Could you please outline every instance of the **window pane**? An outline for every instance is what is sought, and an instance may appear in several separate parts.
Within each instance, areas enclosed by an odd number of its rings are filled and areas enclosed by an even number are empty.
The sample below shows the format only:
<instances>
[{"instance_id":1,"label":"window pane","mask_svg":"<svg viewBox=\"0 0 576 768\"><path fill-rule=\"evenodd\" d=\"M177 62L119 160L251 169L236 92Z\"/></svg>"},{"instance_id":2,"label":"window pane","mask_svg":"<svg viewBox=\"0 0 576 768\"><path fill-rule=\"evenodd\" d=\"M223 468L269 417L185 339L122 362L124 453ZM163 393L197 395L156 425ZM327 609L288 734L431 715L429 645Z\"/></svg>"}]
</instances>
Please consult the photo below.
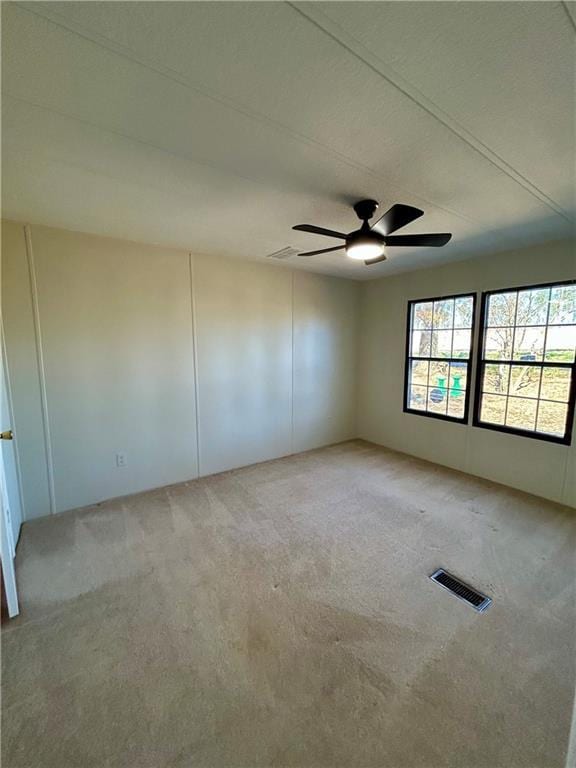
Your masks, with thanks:
<instances>
[{"instance_id":1,"label":"window pane","mask_svg":"<svg viewBox=\"0 0 576 768\"><path fill-rule=\"evenodd\" d=\"M454 312L454 299L444 299L446 300L434 301L434 317L433 321L435 329L445 329L452 328L454 324L453 322Z\"/></svg>"},{"instance_id":2,"label":"window pane","mask_svg":"<svg viewBox=\"0 0 576 768\"><path fill-rule=\"evenodd\" d=\"M448 415L453 417L462 419L464 417L465 401L463 396L455 399L452 395L452 389L449 394L447 413Z\"/></svg>"},{"instance_id":3,"label":"window pane","mask_svg":"<svg viewBox=\"0 0 576 768\"><path fill-rule=\"evenodd\" d=\"M455 330L453 334L453 342L452 357L467 359L469 358L471 338L471 330Z\"/></svg>"},{"instance_id":4,"label":"window pane","mask_svg":"<svg viewBox=\"0 0 576 768\"><path fill-rule=\"evenodd\" d=\"M428 411L434 413L446 415L447 411L447 389L445 385L445 379L444 382L444 386L429 387L428 396Z\"/></svg>"},{"instance_id":5,"label":"window pane","mask_svg":"<svg viewBox=\"0 0 576 768\"><path fill-rule=\"evenodd\" d=\"M453 362L450 366L448 401L448 415L463 419L467 385L467 363Z\"/></svg>"},{"instance_id":6,"label":"window pane","mask_svg":"<svg viewBox=\"0 0 576 768\"><path fill-rule=\"evenodd\" d=\"M541 368L532 366L513 366L511 370L510 379L509 394L513 396L529 397L538 398L541 374Z\"/></svg>"},{"instance_id":7,"label":"window pane","mask_svg":"<svg viewBox=\"0 0 576 768\"><path fill-rule=\"evenodd\" d=\"M508 391L509 379L511 366L503 364L486 364L484 368L484 373L482 387L482 391L491 393L507 395Z\"/></svg>"},{"instance_id":8,"label":"window pane","mask_svg":"<svg viewBox=\"0 0 576 768\"><path fill-rule=\"evenodd\" d=\"M449 372L450 371L449 362L439 362L435 361L430 363L429 386L434 387L446 388Z\"/></svg>"},{"instance_id":9,"label":"window pane","mask_svg":"<svg viewBox=\"0 0 576 768\"><path fill-rule=\"evenodd\" d=\"M549 400L568 402L571 379L571 370L563 368L544 368L542 372L541 398Z\"/></svg>"},{"instance_id":10,"label":"window pane","mask_svg":"<svg viewBox=\"0 0 576 768\"><path fill-rule=\"evenodd\" d=\"M512 348L514 328L493 328L487 330L485 335L484 356L487 359L510 360L512 356Z\"/></svg>"},{"instance_id":11,"label":"window pane","mask_svg":"<svg viewBox=\"0 0 576 768\"><path fill-rule=\"evenodd\" d=\"M455 299L454 324L455 328L472 328L473 312L473 297L469 297L460 297Z\"/></svg>"},{"instance_id":12,"label":"window pane","mask_svg":"<svg viewBox=\"0 0 576 768\"><path fill-rule=\"evenodd\" d=\"M531 400L518 397L509 397L508 402L506 418L506 426L517 429L534 431L535 427L537 404L537 400Z\"/></svg>"},{"instance_id":13,"label":"window pane","mask_svg":"<svg viewBox=\"0 0 576 768\"><path fill-rule=\"evenodd\" d=\"M468 367L467 363L455 362L450 363L450 379L449 386L454 392L454 397L459 397L458 392L464 395L467 384L467 375Z\"/></svg>"},{"instance_id":14,"label":"window pane","mask_svg":"<svg viewBox=\"0 0 576 768\"><path fill-rule=\"evenodd\" d=\"M550 288L535 289L520 291L518 295L516 324L521 326L538 325L545 325L547 321L548 311L548 307L550 292Z\"/></svg>"},{"instance_id":15,"label":"window pane","mask_svg":"<svg viewBox=\"0 0 576 768\"><path fill-rule=\"evenodd\" d=\"M576 345L576 325L565 325L561 326L551 327L547 331L545 360L551 362L574 362Z\"/></svg>"},{"instance_id":16,"label":"window pane","mask_svg":"<svg viewBox=\"0 0 576 768\"><path fill-rule=\"evenodd\" d=\"M543 360L545 333L545 327L516 327L514 342L514 352L513 359L517 360L536 361Z\"/></svg>"},{"instance_id":17,"label":"window pane","mask_svg":"<svg viewBox=\"0 0 576 768\"><path fill-rule=\"evenodd\" d=\"M487 324L489 327L500 326L513 326L515 322L517 292L511 292L509 293L503 293L488 295L488 301Z\"/></svg>"},{"instance_id":18,"label":"window pane","mask_svg":"<svg viewBox=\"0 0 576 768\"><path fill-rule=\"evenodd\" d=\"M409 392L409 400L408 407L417 410L426 410L427 392L427 388L424 386L419 386L415 385L410 387Z\"/></svg>"},{"instance_id":19,"label":"window pane","mask_svg":"<svg viewBox=\"0 0 576 768\"><path fill-rule=\"evenodd\" d=\"M431 341L431 331L414 330L412 334L411 353L412 356L430 357Z\"/></svg>"},{"instance_id":20,"label":"window pane","mask_svg":"<svg viewBox=\"0 0 576 768\"><path fill-rule=\"evenodd\" d=\"M432 344L431 355L434 357L444 357L448 358L451 357L453 330L433 330L431 344Z\"/></svg>"},{"instance_id":21,"label":"window pane","mask_svg":"<svg viewBox=\"0 0 576 768\"><path fill-rule=\"evenodd\" d=\"M410 365L410 385L421 385L426 387L428 383L428 373L429 365L428 361L412 361Z\"/></svg>"},{"instance_id":22,"label":"window pane","mask_svg":"<svg viewBox=\"0 0 576 768\"><path fill-rule=\"evenodd\" d=\"M568 405L565 404L548 402L544 401L539 404L537 424L537 431L561 437L565 434Z\"/></svg>"},{"instance_id":23,"label":"window pane","mask_svg":"<svg viewBox=\"0 0 576 768\"><path fill-rule=\"evenodd\" d=\"M412 325L413 329L430 329L432 325L432 310L433 306L432 302L420 302L413 305L413 310Z\"/></svg>"},{"instance_id":24,"label":"window pane","mask_svg":"<svg viewBox=\"0 0 576 768\"><path fill-rule=\"evenodd\" d=\"M551 294L549 324L576 324L576 285L570 285L568 286L559 286L551 289Z\"/></svg>"},{"instance_id":25,"label":"window pane","mask_svg":"<svg viewBox=\"0 0 576 768\"><path fill-rule=\"evenodd\" d=\"M481 421L493 424L503 425L505 421L506 404L507 398L504 396L485 394L482 397L480 417Z\"/></svg>"}]
</instances>

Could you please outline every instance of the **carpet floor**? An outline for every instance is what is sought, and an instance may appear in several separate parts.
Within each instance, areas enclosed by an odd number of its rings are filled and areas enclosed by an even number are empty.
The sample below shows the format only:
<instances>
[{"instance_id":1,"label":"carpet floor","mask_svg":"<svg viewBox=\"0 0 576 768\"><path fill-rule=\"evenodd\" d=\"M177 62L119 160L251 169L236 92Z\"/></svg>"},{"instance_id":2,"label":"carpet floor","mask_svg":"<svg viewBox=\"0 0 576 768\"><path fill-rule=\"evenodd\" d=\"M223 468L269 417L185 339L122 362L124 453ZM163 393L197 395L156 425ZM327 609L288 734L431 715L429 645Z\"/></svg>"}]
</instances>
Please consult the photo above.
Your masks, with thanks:
<instances>
[{"instance_id":1,"label":"carpet floor","mask_svg":"<svg viewBox=\"0 0 576 768\"><path fill-rule=\"evenodd\" d=\"M2 764L4 768L414 768L563 768L568 744L575 682L575 580L576 511L360 441L354 441L116 500L24 524L16 565L24 613L3 630L3 691ZM427 578L441 565L494 598L489 611L480 615Z\"/></svg>"}]
</instances>

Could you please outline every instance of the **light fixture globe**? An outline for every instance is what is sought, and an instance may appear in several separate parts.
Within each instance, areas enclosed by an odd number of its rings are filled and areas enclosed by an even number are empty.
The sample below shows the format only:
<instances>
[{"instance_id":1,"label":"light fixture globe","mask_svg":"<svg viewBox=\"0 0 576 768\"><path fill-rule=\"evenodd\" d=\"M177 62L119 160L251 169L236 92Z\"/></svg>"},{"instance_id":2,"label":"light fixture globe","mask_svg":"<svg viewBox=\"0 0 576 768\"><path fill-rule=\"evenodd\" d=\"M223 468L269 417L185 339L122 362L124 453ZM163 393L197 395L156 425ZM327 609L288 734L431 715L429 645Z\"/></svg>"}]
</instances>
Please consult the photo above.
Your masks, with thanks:
<instances>
[{"instance_id":1,"label":"light fixture globe","mask_svg":"<svg viewBox=\"0 0 576 768\"><path fill-rule=\"evenodd\" d=\"M361 229L351 234L346 242L346 252L347 256L355 260L366 261L382 257L384 254L384 238L377 233L369 230Z\"/></svg>"}]
</instances>

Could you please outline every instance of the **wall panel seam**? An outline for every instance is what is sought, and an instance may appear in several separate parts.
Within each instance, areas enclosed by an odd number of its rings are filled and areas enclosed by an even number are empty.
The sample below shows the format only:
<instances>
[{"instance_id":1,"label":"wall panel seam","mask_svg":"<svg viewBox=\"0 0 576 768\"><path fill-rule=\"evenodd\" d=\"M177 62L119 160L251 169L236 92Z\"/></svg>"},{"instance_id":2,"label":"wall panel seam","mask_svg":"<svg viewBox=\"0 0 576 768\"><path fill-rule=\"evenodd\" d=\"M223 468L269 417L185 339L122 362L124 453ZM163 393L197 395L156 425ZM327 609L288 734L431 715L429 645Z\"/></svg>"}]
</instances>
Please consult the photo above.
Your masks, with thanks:
<instances>
[{"instance_id":1,"label":"wall panel seam","mask_svg":"<svg viewBox=\"0 0 576 768\"><path fill-rule=\"evenodd\" d=\"M30 225L26 224L24 228L30 287L34 329L36 354L41 402L41 408L44 439L45 454L51 514L56 512L56 503L52 446L50 430L47 392L39 307L37 281L31 230Z\"/></svg>"},{"instance_id":2,"label":"wall panel seam","mask_svg":"<svg viewBox=\"0 0 576 768\"><path fill-rule=\"evenodd\" d=\"M568 473L570 454L571 450L569 446L564 460L564 466L562 482L562 486L560 498L561 503L565 503L568 504Z\"/></svg>"},{"instance_id":3,"label":"wall panel seam","mask_svg":"<svg viewBox=\"0 0 576 768\"><path fill-rule=\"evenodd\" d=\"M295 303L295 273L292 269L291 276L291 401L290 424L290 453L294 454L294 410L295 390L294 386L295 380L295 332L294 325Z\"/></svg>"},{"instance_id":4,"label":"wall panel seam","mask_svg":"<svg viewBox=\"0 0 576 768\"><path fill-rule=\"evenodd\" d=\"M195 423L196 449L197 478L201 476L200 450L200 430L199 426L200 412L199 386L198 363L198 347L197 328L196 305L195 289L194 268L194 256L190 251L189 256L189 273L190 287L191 309L192 341L194 380Z\"/></svg>"},{"instance_id":5,"label":"wall panel seam","mask_svg":"<svg viewBox=\"0 0 576 768\"><path fill-rule=\"evenodd\" d=\"M355 368L353 378L353 401L352 399L353 412L352 431L353 439L358 439L360 436L360 392L363 351L361 343L361 326L363 318L361 313L362 307L362 288L354 288L355 294L355 305L354 360Z\"/></svg>"}]
</instances>

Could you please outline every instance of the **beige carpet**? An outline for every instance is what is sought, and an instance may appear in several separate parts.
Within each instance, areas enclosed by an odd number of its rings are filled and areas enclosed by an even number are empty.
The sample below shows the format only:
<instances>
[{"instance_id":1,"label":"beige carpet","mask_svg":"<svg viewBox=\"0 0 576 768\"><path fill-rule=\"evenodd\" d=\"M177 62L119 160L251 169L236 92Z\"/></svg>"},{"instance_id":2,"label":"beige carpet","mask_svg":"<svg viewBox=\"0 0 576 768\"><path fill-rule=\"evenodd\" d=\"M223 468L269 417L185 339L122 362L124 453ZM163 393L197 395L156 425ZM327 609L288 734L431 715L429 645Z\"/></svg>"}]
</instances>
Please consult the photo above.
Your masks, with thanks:
<instances>
[{"instance_id":1,"label":"beige carpet","mask_svg":"<svg viewBox=\"0 0 576 768\"><path fill-rule=\"evenodd\" d=\"M355 441L25 524L17 560L24 613L3 632L3 768L179 768L371 768L515 768L561 768L567 748L574 688L575 630L574 608L576 511L364 443ZM446 567L494 597L493 606L482 616L431 582L427 576L438 566Z\"/></svg>"}]
</instances>

